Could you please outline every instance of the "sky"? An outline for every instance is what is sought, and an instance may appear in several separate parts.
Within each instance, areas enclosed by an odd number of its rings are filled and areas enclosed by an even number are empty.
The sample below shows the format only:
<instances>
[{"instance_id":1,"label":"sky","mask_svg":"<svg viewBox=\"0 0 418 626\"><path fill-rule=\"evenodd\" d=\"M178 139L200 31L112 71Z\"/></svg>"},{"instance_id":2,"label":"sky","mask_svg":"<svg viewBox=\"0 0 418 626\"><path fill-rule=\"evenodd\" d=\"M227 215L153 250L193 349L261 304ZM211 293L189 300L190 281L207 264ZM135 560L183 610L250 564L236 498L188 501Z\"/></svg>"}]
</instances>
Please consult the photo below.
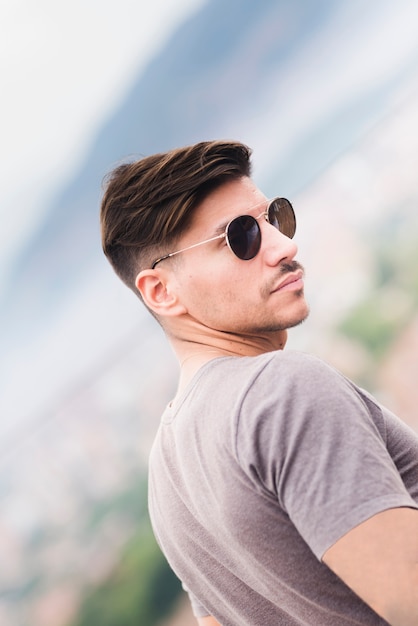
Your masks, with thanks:
<instances>
[{"instance_id":1,"label":"sky","mask_svg":"<svg viewBox=\"0 0 418 626\"><path fill-rule=\"evenodd\" d=\"M0 77L1 84L0 147L1 168L0 189L0 290L11 262L47 208L48 201L72 173L87 150L98 129L123 98L134 78L163 45L171 33L187 16L204 4L204 0L76 0L57 2L53 0L3 0L0 4Z\"/></svg>"}]
</instances>

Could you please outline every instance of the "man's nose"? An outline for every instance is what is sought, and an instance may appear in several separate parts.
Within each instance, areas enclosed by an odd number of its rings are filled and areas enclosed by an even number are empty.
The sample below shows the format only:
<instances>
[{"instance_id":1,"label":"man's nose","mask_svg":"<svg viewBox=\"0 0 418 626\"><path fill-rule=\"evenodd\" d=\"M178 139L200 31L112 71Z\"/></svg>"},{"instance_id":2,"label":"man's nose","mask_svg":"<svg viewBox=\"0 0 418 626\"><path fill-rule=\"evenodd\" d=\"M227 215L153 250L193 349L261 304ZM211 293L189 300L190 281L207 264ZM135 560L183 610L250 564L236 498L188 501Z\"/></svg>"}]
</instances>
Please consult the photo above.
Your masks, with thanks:
<instances>
[{"instance_id":1,"label":"man's nose","mask_svg":"<svg viewBox=\"0 0 418 626\"><path fill-rule=\"evenodd\" d=\"M274 226L267 222L266 222L261 226L262 234L262 240L261 247L265 262L270 265L274 266L286 261L290 261L294 259L298 252L298 248L294 240L289 238Z\"/></svg>"}]
</instances>

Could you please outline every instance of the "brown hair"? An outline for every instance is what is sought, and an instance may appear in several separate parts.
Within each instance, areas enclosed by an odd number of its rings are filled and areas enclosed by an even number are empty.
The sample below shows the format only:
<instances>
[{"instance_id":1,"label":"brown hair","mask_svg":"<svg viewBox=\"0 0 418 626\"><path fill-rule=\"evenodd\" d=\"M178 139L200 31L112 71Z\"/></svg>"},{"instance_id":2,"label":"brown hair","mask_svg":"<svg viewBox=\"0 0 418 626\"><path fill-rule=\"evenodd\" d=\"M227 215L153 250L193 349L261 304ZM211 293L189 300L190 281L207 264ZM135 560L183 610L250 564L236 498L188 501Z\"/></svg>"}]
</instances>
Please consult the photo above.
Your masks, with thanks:
<instances>
[{"instance_id":1,"label":"brown hair","mask_svg":"<svg viewBox=\"0 0 418 626\"><path fill-rule=\"evenodd\" d=\"M251 150L240 142L210 141L146 157L132 163L125 163L115 168L107 177L100 215L103 250L118 275L136 294L140 295L135 287L135 278L140 270L150 267L153 260L168 249L184 231L196 206L212 191L228 180L249 176L251 169L250 159Z\"/></svg>"}]
</instances>

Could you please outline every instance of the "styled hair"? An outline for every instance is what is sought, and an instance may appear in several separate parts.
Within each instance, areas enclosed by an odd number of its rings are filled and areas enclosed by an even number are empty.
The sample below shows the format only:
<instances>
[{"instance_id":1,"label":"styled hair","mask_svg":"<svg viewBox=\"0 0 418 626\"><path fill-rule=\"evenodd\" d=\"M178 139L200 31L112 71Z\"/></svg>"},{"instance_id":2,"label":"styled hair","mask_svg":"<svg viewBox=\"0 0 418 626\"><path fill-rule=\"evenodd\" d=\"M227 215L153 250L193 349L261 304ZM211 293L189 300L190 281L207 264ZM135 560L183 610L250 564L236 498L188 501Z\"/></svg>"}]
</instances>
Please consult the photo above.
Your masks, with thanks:
<instances>
[{"instance_id":1,"label":"styled hair","mask_svg":"<svg viewBox=\"0 0 418 626\"><path fill-rule=\"evenodd\" d=\"M106 178L100 214L103 251L119 277L140 297L134 283L138 272L150 267L154 259L167 252L186 229L195 208L211 192L229 180L250 176L251 168L251 150L240 142L211 141L199 143L146 157L134 162L119 165Z\"/></svg>"}]
</instances>

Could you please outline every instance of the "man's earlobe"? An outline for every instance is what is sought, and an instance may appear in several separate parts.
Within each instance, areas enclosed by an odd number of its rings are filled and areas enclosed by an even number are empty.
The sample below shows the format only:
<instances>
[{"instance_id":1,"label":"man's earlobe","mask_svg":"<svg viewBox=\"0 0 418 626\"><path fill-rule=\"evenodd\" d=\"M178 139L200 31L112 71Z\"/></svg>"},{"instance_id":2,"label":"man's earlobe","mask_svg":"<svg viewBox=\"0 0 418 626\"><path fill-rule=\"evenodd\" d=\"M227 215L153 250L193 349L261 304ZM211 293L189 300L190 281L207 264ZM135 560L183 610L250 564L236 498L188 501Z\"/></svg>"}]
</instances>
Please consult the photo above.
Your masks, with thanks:
<instances>
[{"instance_id":1,"label":"man's earlobe","mask_svg":"<svg viewBox=\"0 0 418 626\"><path fill-rule=\"evenodd\" d=\"M179 301L176 293L173 289L168 276L164 271L148 269L140 272L137 276L135 282L136 287L141 294L145 304L157 315L164 316L177 316L186 312L185 308Z\"/></svg>"}]
</instances>

